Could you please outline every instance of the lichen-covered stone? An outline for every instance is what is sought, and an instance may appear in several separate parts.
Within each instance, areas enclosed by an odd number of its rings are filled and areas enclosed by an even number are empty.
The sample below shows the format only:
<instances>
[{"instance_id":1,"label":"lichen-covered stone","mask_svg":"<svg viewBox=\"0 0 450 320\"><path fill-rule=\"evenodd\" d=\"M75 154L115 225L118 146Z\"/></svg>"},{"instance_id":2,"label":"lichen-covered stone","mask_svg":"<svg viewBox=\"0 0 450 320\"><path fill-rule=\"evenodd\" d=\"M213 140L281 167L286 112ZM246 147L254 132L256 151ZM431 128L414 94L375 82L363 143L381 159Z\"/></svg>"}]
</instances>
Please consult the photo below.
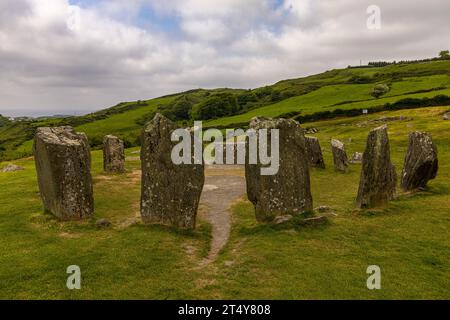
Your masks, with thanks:
<instances>
[{"instance_id":1,"label":"lichen-covered stone","mask_svg":"<svg viewBox=\"0 0 450 320\"><path fill-rule=\"evenodd\" d=\"M9 164L7 165L0 170L0 172L13 172L20 171L24 170L24 168L20 166L18 166L14 164Z\"/></svg>"},{"instance_id":2,"label":"lichen-covered stone","mask_svg":"<svg viewBox=\"0 0 450 320\"><path fill-rule=\"evenodd\" d=\"M345 144L340 141L335 139L331 139L331 151L332 151L335 170L342 172L347 172L349 164L348 158L345 149Z\"/></svg>"},{"instance_id":3,"label":"lichen-covered stone","mask_svg":"<svg viewBox=\"0 0 450 320\"><path fill-rule=\"evenodd\" d=\"M370 208L385 205L390 200L394 198L396 190L396 175L395 168L390 159L390 148L387 130L387 126L383 125L370 131L367 141L366 147L363 158L359 189L357 199L357 208Z\"/></svg>"},{"instance_id":4,"label":"lichen-covered stone","mask_svg":"<svg viewBox=\"0 0 450 320\"><path fill-rule=\"evenodd\" d=\"M185 164L177 165L172 162L171 155L173 147L179 142L171 142L171 136L174 130L178 129L177 125L158 113L143 129L142 134L141 163L142 169L141 214L143 222L149 224L157 224L173 226L183 229L194 229L196 225L196 218L199 202L205 179L204 172L204 164Z\"/></svg>"},{"instance_id":5,"label":"lichen-covered stone","mask_svg":"<svg viewBox=\"0 0 450 320\"><path fill-rule=\"evenodd\" d=\"M247 157L245 171L247 186L247 193L249 200L253 203L257 220L263 222L271 222L278 216L299 214L305 211L312 210L312 199L310 187L310 180L308 154L303 130L296 121L283 119L253 118L250 124L250 128L255 130L257 138L261 129L268 129L268 155L272 153L270 141L271 141L271 129L279 129L279 169L276 175L261 175L261 168L266 166L261 164L259 159L257 164L249 164L250 141L248 137L246 143Z\"/></svg>"},{"instance_id":6,"label":"lichen-covered stone","mask_svg":"<svg viewBox=\"0 0 450 320\"><path fill-rule=\"evenodd\" d=\"M111 173L121 173L125 172L125 160L124 145L123 141L116 137L112 135L108 135L104 137L103 144L103 155L104 171Z\"/></svg>"},{"instance_id":7,"label":"lichen-covered stone","mask_svg":"<svg viewBox=\"0 0 450 320\"><path fill-rule=\"evenodd\" d=\"M308 152L308 156L309 162L312 167L315 167L324 169L325 165L322 152L318 138L314 137L310 137L306 136L305 139Z\"/></svg>"},{"instance_id":8,"label":"lichen-covered stone","mask_svg":"<svg viewBox=\"0 0 450 320\"><path fill-rule=\"evenodd\" d=\"M428 181L436 178L438 170L438 162L437 149L432 140L431 136L426 133L420 132L412 132L409 137L409 145L405 159L401 182L401 186L403 190L408 191L414 190L419 188L423 188L427 185Z\"/></svg>"},{"instance_id":9,"label":"lichen-covered stone","mask_svg":"<svg viewBox=\"0 0 450 320\"><path fill-rule=\"evenodd\" d=\"M449 111L445 113L444 112L443 119L444 120L450 120L450 111Z\"/></svg>"},{"instance_id":10,"label":"lichen-covered stone","mask_svg":"<svg viewBox=\"0 0 450 320\"><path fill-rule=\"evenodd\" d=\"M358 164L362 163L363 155L362 153L358 152L357 152L353 154L350 161L348 161L352 164Z\"/></svg>"},{"instance_id":11,"label":"lichen-covered stone","mask_svg":"<svg viewBox=\"0 0 450 320\"><path fill-rule=\"evenodd\" d=\"M91 217L94 211L93 190L90 168L91 163L90 150L87 138L84 133L75 133L72 127L58 127L54 128L38 128L35 136L33 149L35 159L38 182L41 196L45 209L62 220L76 220Z\"/></svg>"}]
</instances>

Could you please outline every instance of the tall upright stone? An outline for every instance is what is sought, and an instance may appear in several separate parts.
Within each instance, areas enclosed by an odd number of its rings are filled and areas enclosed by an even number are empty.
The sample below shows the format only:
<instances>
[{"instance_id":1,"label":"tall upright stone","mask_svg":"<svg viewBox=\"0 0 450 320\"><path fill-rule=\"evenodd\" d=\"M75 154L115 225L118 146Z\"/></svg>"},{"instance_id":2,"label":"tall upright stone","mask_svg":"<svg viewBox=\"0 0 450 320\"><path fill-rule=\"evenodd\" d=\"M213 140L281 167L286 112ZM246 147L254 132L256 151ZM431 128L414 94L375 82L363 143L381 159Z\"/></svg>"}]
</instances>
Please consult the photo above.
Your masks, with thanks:
<instances>
[{"instance_id":1,"label":"tall upright stone","mask_svg":"<svg viewBox=\"0 0 450 320\"><path fill-rule=\"evenodd\" d=\"M342 172L347 172L349 164L348 158L346 152L344 143L338 140L332 138L331 143L331 151L332 151L335 170Z\"/></svg>"},{"instance_id":2,"label":"tall upright stone","mask_svg":"<svg viewBox=\"0 0 450 320\"><path fill-rule=\"evenodd\" d=\"M106 135L103 140L103 153L104 171L111 173L121 173L125 172L125 158L124 145L123 141L116 137L112 135Z\"/></svg>"},{"instance_id":3,"label":"tall upright stone","mask_svg":"<svg viewBox=\"0 0 450 320\"><path fill-rule=\"evenodd\" d=\"M318 138L314 137L305 136L305 139L308 152L308 156L309 162L312 167L316 167L324 169L325 167L325 163L324 161L322 152Z\"/></svg>"},{"instance_id":4,"label":"tall upright stone","mask_svg":"<svg viewBox=\"0 0 450 320\"><path fill-rule=\"evenodd\" d=\"M141 166L142 166L141 215L144 223L174 226L183 229L194 229L196 225L196 218L199 202L205 179L204 172L204 164L194 164L194 154L191 153L191 164L175 164L171 159L172 149L179 143L171 141L171 135L179 127L161 114L156 114L154 118L146 124L142 131ZM193 133L186 130L188 136L192 137Z\"/></svg>"},{"instance_id":5,"label":"tall upright stone","mask_svg":"<svg viewBox=\"0 0 450 320\"><path fill-rule=\"evenodd\" d=\"M432 138L429 134L421 132L412 132L409 136L409 145L405 159L401 182L401 186L403 190L408 191L414 190L419 188L423 188L427 185L428 181L436 178L438 170L438 156L437 149L432 140Z\"/></svg>"},{"instance_id":6,"label":"tall upright stone","mask_svg":"<svg viewBox=\"0 0 450 320\"><path fill-rule=\"evenodd\" d=\"M396 175L395 168L390 159L390 149L387 126L383 125L370 131L367 141L365 151L363 155L362 169L360 178L360 182L358 194L356 202L358 208L370 208L384 205L394 198L396 190Z\"/></svg>"},{"instance_id":7,"label":"tall upright stone","mask_svg":"<svg viewBox=\"0 0 450 320\"><path fill-rule=\"evenodd\" d=\"M308 153L303 130L295 120L260 118L253 118L249 127L255 131L255 138L248 137L246 143L246 150L247 156L245 170L247 185L247 194L255 209L256 219L261 222L271 222L278 216L289 214L299 214L305 211L312 210L313 204L310 187L310 179ZM279 151L279 165L278 172L274 175L261 175L261 169L270 166L261 164L260 151L261 143L257 144L258 158L255 165L251 163L249 152L257 151L251 146L255 141L259 141L260 136L264 133L263 129L267 129L268 136L267 143L268 148L267 155L273 155L275 151ZM272 129L279 129L279 150L271 150Z\"/></svg>"},{"instance_id":8,"label":"tall upright stone","mask_svg":"<svg viewBox=\"0 0 450 320\"><path fill-rule=\"evenodd\" d=\"M35 160L38 182L40 193L45 209L57 217L62 220L77 220L91 217L94 211L93 188L90 167L91 163L90 152L87 136L83 133L78 133L74 132L73 127L68 127L45 128L38 128L35 135L33 148Z\"/></svg>"}]
</instances>

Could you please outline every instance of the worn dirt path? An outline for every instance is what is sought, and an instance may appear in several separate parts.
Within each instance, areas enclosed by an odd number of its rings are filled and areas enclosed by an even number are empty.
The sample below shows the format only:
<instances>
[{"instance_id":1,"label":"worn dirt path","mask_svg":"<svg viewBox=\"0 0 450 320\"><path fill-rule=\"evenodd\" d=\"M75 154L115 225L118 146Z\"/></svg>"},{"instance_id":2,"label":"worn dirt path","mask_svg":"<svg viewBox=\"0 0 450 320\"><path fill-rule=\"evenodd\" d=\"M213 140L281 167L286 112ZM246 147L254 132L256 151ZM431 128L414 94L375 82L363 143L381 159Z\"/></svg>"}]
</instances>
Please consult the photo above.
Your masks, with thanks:
<instances>
[{"instance_id":1,"label":"worn dirt path","mask_svg":"<svg viewBox=\"0 0 450 320\"><path fill-rule=\"evenodd\" d=\"M200 216L212 225L212 242L208 256L202 261L201 265L206 265L214 261L220 251L225 245L229 238L231 226L231 207L236 202L245 194L246 190L244 171L244 166L235 166L216 165L212 166L207 166L205 172L205 183L200 202Z\"/></svg>"}]
</instances>

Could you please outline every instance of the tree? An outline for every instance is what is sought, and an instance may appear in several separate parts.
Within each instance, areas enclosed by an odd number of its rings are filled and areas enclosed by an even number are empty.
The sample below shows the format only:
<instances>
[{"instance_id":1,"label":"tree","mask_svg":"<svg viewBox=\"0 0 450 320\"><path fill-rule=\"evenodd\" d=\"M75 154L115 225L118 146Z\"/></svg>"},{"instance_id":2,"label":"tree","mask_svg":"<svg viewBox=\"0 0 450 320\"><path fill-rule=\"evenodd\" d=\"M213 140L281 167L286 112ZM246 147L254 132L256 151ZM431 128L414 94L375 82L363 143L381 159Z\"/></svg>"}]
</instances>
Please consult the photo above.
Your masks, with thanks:
<instances>
[{"instance_id":1,"label":"tree","mask_svg":"<svg viewBox=\"0 0 450 320\"><path fill-rule=\"evenodd\" d=\"M444 50L446 51L441 51L439 54L440 58L445 59L450 58L450 54L449 50Z\"/></svg>"},{"instance_id":2,"label":"tree","mask_svg":"<svg viewBox=\"0 0 450 320\"><path fill-rule=\"evenodd\" d=\"M376 98L378 99L380 97L390 91L390 89L388 85L384 84L377 84L373 89L371 95Z\"/></svg>"}]
</instances>

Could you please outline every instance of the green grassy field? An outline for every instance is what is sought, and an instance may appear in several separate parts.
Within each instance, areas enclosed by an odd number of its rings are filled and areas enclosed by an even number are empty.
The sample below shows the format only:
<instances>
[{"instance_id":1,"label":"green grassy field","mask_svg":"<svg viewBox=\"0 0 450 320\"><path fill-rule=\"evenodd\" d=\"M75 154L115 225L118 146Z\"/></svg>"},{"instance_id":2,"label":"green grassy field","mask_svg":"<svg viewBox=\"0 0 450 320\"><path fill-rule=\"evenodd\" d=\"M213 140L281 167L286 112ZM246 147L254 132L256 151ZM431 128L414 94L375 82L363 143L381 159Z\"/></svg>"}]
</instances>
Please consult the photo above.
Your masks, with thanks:
<instances>
[{"instance_id":1,"label":"green grassy field","mask_svg":"<svg viewBox=\"0 0 450 320\"><path fill-rule=\"evenodd\" d=\"M249 92L257 95L266 89L273 92L274 98L270 94L262 97L256 102L233 115L204 121L204 127L231 127L247 123L254 116L280 117L290 113L296 113L303 116L325 111L359 109L376 107L389 103L394 103L406 98L433 98L439 95L450 95L450 60L390 65L382 67L336 69L319 74L297 79L284 80L267 87L255 89ZM0 160L16 159L31 155L31 139L36 128L40 126L55 126L73 122L76 129L87 133L94 147L99 147L105 134L114 134L121 138L130 146L139 145L138 135L142 126L141 121L157 110L165 110L177 98L183 96L194 97L198 105L212 95L225 92L239 95L245 90L217 89L215 90L195 90L170 96L144 101L122 103L116 106L74 119L49 119L25 123L0 124ZM389 84L392 89L378 100L371 95L374 86L381 83ZM184 121L181 125L192 125L192 119Z\"/></svg>"},{"instance_id":2,"label":"green grassy field","mask_svg":"<svg viewBox=\"0 0 450 320\"><path fill-rule=\"evenodd\" d=\"M11 173L0 173L0 248L0 299L99 299L214 299L218 298L235 299L450 299L450 291L450 125L440 115L450 107L435 107L308 123L317 128L327 166L325 170L312 170L311 179L315 206L328 205L339 215L323 227L284 228L256 223L252 206L244 199L234 207L231 239L214 263L200 268L199 263L208 251L211 234L211 227L201 220L195 232L180 232L170 228L141 225L138 217L140 185L138 176L139 160L127 160L127 174L113 176L103 174L101 152L93 151L93 169L96 217L90 221L62 223L43 213L37 186L33 158L13 161L27 170ZM403 115L413 119L389 123L392 158L400 175L409 131L420 130L430 132L439 150L440 167L437 179L432 181L427 190L414 195L402 194L387 207L368 211L353 210L361 165L352 165L347 175L333 171L329 142L332 137L346 142L348 154L363 150L368 131L377 124L366 121L385 116ZM380 265L382 274L382 290L371 291L366 288L366 268L370 265ZM82 290L70 291L66 288L66 267L73 264L81 266ZM79 128L89 132L112 130L108 121L102 125L93 123ZM109 229L96 229L94 221L104 217L112 221L113 227ZM128 117L116 115L115 128L129 129ZM436 76L438 82L447 80Z\"/></svg>"}]
</instances>

